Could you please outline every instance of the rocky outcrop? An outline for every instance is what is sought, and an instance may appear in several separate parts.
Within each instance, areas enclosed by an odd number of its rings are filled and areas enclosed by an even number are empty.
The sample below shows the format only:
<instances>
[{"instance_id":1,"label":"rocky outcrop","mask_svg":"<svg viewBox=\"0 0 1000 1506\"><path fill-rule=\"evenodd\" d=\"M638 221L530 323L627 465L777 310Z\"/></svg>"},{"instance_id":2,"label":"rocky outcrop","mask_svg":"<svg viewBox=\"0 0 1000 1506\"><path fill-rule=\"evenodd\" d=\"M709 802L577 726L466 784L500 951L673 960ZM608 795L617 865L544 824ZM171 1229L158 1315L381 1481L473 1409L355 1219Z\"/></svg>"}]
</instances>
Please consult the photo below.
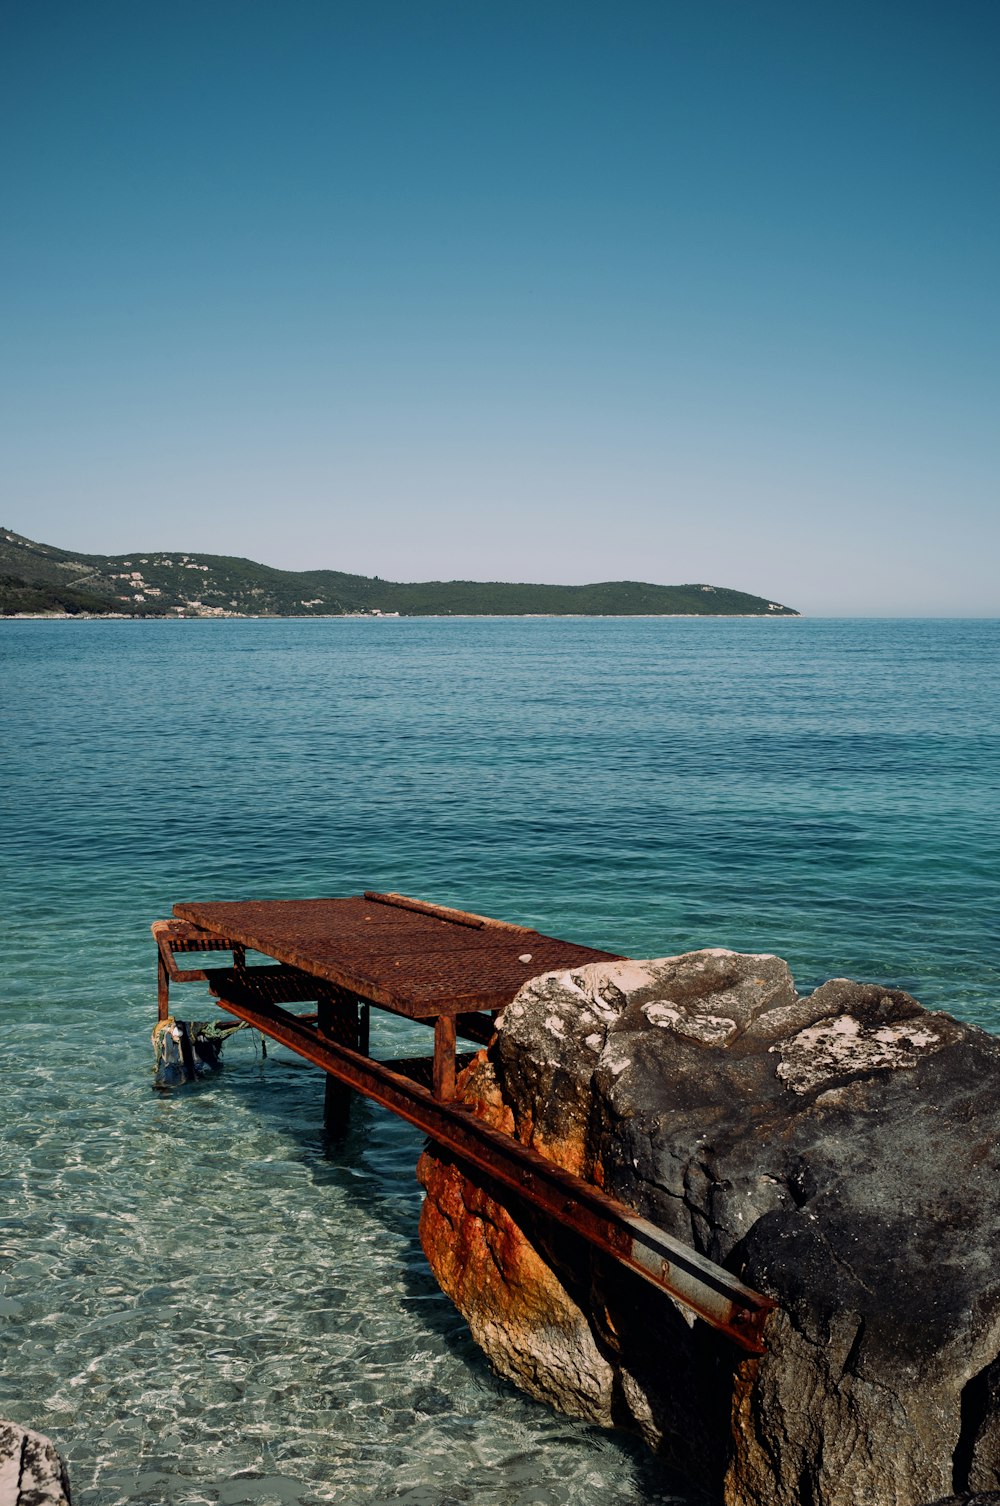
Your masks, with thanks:
<instances>
[{"instance_id":1,"label":"rocky outcrop","mask_svg":"<svg viewBox=\"0 0 1000 1506\"><path fill-rule=\"evenodd\" d=\"M0 1421L0 1506L71 1506L69 1479L64 1461L49 1439L9 1421Z\"/></svg>"},{"instance_id":2,"label":"rocky outcrop","mask_svg":"<svg viewBox=\"0 0 1000 1506\"><path fill-rule=\"evenodd\" d=\"M712 950L648 962L604 963L531 980L501 1016L495 1041L465 1070L459 1089L470 1109L606 1191L779 1302L767 1325L767 1356L750 1359L642 1280L430 1148L418 1172L427 1190L420 1231L430 1264L498 1370L534 1396L599 1423L637 1428L652 1447L730 1506L903 1506L1000 1489L1000 1040L924 1008L903 992L837 979L800 998L784 961Z\"/></svg>"}]
</instances>

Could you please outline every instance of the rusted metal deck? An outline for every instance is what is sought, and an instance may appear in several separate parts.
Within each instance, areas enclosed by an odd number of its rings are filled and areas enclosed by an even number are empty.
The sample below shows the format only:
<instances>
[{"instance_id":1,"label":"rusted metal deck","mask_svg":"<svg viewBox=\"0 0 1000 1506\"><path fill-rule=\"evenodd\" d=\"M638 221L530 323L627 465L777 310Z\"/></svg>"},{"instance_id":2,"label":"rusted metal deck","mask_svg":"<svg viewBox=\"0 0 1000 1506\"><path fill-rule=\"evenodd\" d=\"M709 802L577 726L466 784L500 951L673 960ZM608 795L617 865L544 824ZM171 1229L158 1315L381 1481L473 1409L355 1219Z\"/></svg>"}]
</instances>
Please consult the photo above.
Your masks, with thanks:
<instances>
[{"instance_id":1,"label":"rusted metal deck","mask_svg":"<svg viewBox=\"0 0 1000 1506\"><path fill-rule=\"evenodd\" d=\"M352 1091L360 1092L417 1126L441 1146L538 1207L669 1294L751 1353L764 1353L763 1326L774 1303L587 1182L568 1173L516 1139L492 1128L455 1099L456 1037L486 1044L492 1036L494 1018L528 979L544 972L621 959L618 955L565 942L519 926L393 894L366 893L362 896L295 901L190 902L174 905L174 920L153 923L158 949L159 1019L170 1016L170 984L205 980L220 1007L326 1071L328 1118L343 1119ZM433 1053L427 1058L378 1062L369 1055L368 1018L371 1006L433 1026ZM180 967L177 954L231 951L232 967ZM275 960L272 964L247 966L248 949ZM314 1002L315 1010L296 1014L288 1005Z\"/></svg>"}]
</instances>

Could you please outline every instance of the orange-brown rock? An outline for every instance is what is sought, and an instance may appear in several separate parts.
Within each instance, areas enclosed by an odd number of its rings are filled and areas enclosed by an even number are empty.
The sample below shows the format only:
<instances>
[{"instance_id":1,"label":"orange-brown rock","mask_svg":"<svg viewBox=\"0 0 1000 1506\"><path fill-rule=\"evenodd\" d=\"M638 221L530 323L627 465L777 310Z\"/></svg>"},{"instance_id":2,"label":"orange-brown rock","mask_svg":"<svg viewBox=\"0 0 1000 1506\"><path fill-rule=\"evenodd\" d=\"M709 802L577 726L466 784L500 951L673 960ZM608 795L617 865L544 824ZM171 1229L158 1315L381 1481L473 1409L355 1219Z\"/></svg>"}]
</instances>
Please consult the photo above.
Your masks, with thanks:
<instances>
[{"instance_id":1,"label":"orange-brown rock","mask_svg":"<svg viewBox=\"0 0 1000 1506\"><path fill-rule=\"evenodd\" d=\"M421 1214L420 1239L439 1284L466 1317L475 1340L503 1374L514 1377L537 1398L598 1422L610 1425L612 1369L597 1347L583 1312L505 1206L436 1149L423 1153L416 1172L427 1193ZM458 1080L458 1097L496 1128L515 1133L514 1115L502 1098L487 1053L481 1052Z\"/></svg>"}]
</instances>

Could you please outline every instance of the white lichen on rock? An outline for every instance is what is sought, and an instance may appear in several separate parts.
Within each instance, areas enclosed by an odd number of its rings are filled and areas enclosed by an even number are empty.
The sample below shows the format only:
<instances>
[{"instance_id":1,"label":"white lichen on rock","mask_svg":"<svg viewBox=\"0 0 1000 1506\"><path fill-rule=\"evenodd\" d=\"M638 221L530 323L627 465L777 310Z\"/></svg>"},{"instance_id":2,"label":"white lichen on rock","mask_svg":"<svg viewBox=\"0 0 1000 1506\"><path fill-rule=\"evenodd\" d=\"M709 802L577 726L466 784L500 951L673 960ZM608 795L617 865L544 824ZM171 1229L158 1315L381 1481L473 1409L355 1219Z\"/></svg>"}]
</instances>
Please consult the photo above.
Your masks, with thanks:
<instances>
[{"instance_id":1,"label":"white lichen on rock","mask_svg":"<svg viewBox=\"0 0 1000 1506\"><path fill-rule=\"evenodd\" d=\"M726 1016L704 1013L689 1014L680 1010L667 1000L651 1002L642 1006L642 1014L652 1025L673 1030L686 1038L712 1045L725 1044L737 1034L738 1026L734 1020Z\"/></svg>"},{"instance_id":2,"label":"white lichen on rock","mask_svg":"<svg viewBox=\"0 0 1000 1506\"><path fill-rule=\"evenodd\" d=\"M908 1021L867 1028L849 1013L802 1030L788 1042L770 1047L770 1052L781 1052L776 1074L794 1093L805 1094L850 1074L915 1067L923 1050L943 1044L940 1036L928 1028L921 1028Z\"/></svg>"}]
</instances>

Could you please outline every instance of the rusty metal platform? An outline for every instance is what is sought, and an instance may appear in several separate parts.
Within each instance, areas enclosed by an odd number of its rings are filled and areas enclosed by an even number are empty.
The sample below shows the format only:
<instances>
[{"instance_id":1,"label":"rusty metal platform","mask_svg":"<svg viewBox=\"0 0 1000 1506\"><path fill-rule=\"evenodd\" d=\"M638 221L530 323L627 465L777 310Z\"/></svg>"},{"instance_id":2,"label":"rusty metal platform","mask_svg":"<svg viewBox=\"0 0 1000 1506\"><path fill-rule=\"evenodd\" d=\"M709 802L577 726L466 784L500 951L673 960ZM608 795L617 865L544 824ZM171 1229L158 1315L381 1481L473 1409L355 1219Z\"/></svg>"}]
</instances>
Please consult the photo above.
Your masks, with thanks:
<instances>
[{"instance_id":1,"label":"rusty metal platform","mask_svg":"<svg viewBox=\"0 0 1000 1506\"><path fill-rule=\"evenodd\" d=\"M174 905L174 916L293 966L395 1013L422 1019L504 1007L528 978L553 970L618 959L617 955L558 940L525 928L391 894L368 892L362 897L241 902L185 903Z\"/></svg>"},{"instance_id":2,"label":"rusty metal platform","mask_svg":"<svg viewBox=\"0 0 1000 1506\"><path fill-rule=\"evenodd\" d=\"M764 1353L763 1326L774 1303L582 1179L572 1176L517 1140L490 1127L455 1099L456 1034L485 1043L491 1038L494 1017L532 976L622 958L486 917L387 893L303 901L189 902L174 905L174 920L156 922L160 1020L168 1017L170 982L206 981L221 1008L324 1069L327 1074L327 1115L343 1118L352 1092L361 1092L417 1126L441 1146L538 1207L675 1298L751 1353ZM368 1054L368 1012L370 1005L434 1026L433 1056L385 1063ZM233 967L181 968L176 953L228 951L233 955ZM246 966L247 949L273 959L276 965ZM313 1000L315 1013L295 1015L286 1005Z\"/></svg>"}]
</instances>

